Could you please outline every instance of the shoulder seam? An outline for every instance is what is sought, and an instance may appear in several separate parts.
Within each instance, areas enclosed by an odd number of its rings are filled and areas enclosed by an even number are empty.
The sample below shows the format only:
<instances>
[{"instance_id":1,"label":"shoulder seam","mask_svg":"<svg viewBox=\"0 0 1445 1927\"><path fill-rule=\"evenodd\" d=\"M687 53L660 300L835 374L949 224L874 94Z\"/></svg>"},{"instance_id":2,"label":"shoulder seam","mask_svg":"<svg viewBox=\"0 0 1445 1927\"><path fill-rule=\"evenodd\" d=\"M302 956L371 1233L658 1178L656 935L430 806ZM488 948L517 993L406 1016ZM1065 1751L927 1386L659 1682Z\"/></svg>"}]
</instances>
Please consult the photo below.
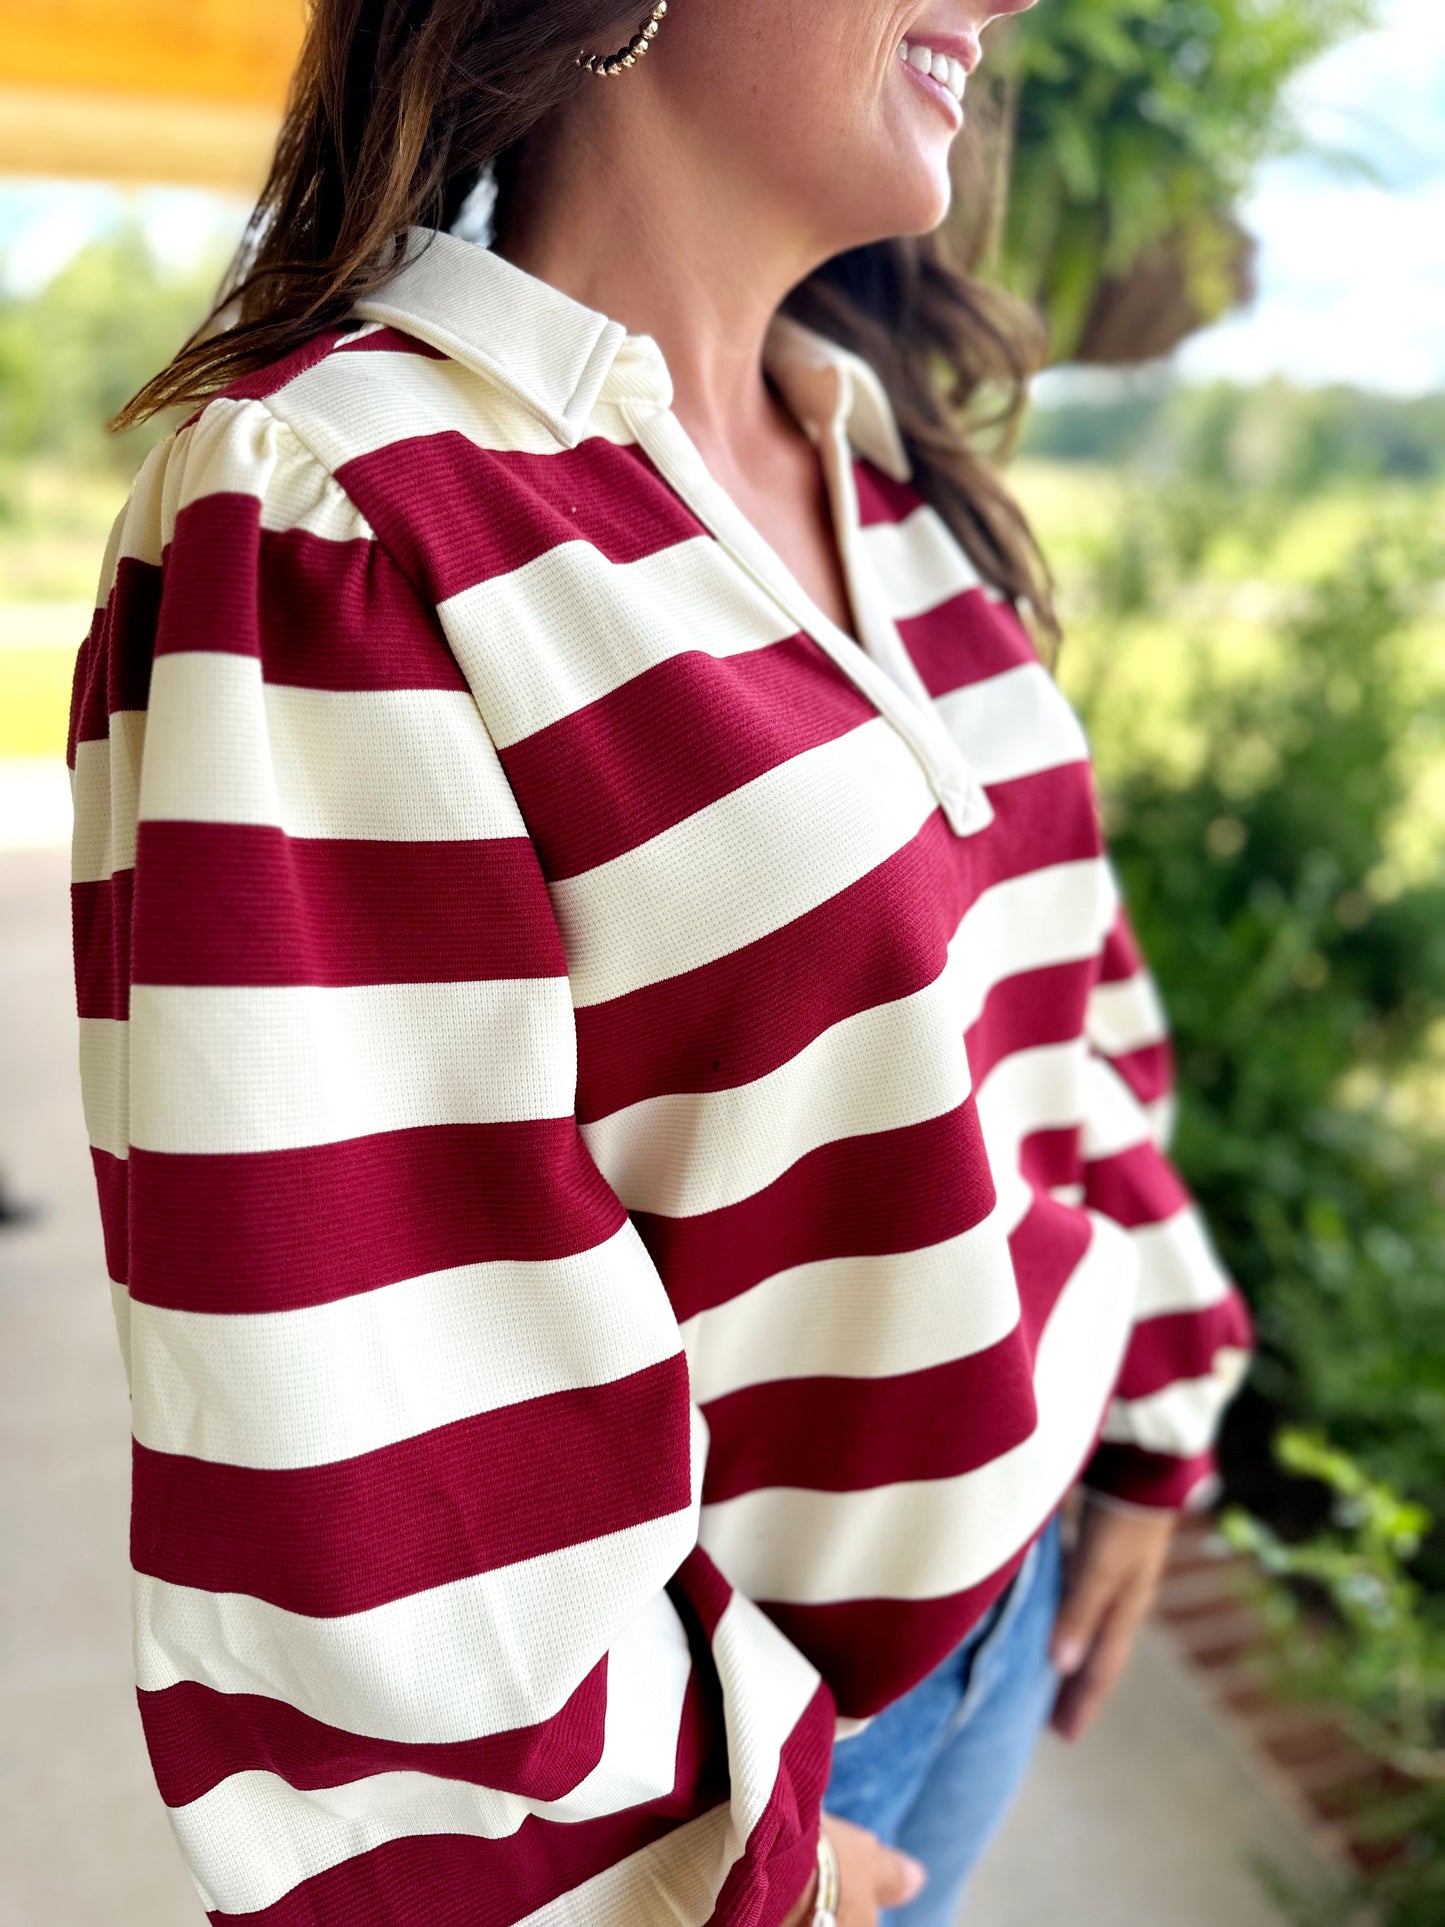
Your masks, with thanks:
<instances>
[{"instance_id":1,"label":"shoulder seam","mask_svg":"<svg viewBox=\"0 0 1445 1927\"><path fill-rule=\"evenodd\" d=\"M424 608L435 613L435 604L427 591L401 562L380 534L353 495L339 479L334 469L321 455L294 421L274 406L271 397L245 397L215 396L212 401L224 400L237 406L256 405L263 409L279 426L284 427L320 470L333 482L370 533L370 537L412 588Z\"/></svg>"}]
</instances>

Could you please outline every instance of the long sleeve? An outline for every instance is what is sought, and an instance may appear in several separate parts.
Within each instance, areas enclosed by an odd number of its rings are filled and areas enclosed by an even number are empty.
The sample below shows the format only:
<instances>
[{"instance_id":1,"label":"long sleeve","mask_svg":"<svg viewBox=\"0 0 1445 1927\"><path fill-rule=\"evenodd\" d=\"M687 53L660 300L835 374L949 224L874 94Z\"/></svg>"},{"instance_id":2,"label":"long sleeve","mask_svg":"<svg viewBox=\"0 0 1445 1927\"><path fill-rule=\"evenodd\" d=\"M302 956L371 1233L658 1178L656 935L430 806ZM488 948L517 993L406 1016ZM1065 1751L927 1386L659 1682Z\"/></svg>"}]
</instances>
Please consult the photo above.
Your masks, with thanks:
<instances>
[{"instance_id":1,"label":"long sleeve","mask_svg":"<svg viewBox=\"0 0 1445 1927\"><path fill-rule=\"evenodd\" d=\"M1254 1340L1247 1304L1219 1258L1197 1206L1169 1155L1175 1108L1174 1060L1166 1013L1109 864L1116 905L1086 1013L1087 1082L1083 1203L1126 1228L1138 1260L1138 1295L1134 1321L1098 1445L1084 1474L1083 1484L1102 1495L1145 1506L1196 1508L1213 1502L1219 1483L1214 1444L1223 1410L1245 1374Z\"/></svg>"},{"instance_id":2,"label":"long sleeve","mask_svg":"<svg viewBox=\"0 0 1445 1927\"><path fill-rule=\"evenodd\" d=\"M150 455L113 530L94 623L75 665L71 712L74 955L83 1095L133 1423L132 1557L137 1690L154 1776L210 1920L268 1927L712 1922L765 1927L782 1919L807 1880L833 1729L832 1695L772 1621L728 1585L696 1543L706 1431L692 1399L679 1327L647 1248L584 1145L575 1117L576 1038L566 959L545 880L481 713L435 616L331 475L260 399L214 400Z\"/></svg>"}]
</instances>

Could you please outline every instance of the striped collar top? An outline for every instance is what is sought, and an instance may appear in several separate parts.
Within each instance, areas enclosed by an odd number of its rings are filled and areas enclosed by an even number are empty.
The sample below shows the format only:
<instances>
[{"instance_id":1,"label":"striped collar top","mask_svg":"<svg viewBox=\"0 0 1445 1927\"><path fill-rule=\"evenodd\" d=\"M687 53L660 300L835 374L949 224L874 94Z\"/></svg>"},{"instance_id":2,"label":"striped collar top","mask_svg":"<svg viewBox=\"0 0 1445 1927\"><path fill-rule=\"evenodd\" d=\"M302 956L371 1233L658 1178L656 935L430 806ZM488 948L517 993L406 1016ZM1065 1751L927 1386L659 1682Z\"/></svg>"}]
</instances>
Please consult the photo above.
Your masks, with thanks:
<instances>
[{"instance_id":1,"label":"striped collar top","mask_svg":"<svg viewBox=\"0 0 1445 1927\"><path fill-rule=\"evenodd\" d=\"M1212 1495L1216 1425L1250 1355L1251 1323L1168 1152L1173 1095L1168 1027L1104 843L1084 732L1017 621L921 494L883 383L866 360L779 314L764 362L820 455L859 639L833 625L711 475L677 417L660 348L477 244L414 228L398 271L344 321L199 409L146 458L114 527L72 689L73 907L81 1072L105 1253L131 1395L137 1688L155 1777L211 1921L282 1927L304 1920L776 1927L806 1884L831 1745L920 1680L976 1622L1076 1479L1106 1503L1169 1508Z\"/></svg>"}]
</instances>

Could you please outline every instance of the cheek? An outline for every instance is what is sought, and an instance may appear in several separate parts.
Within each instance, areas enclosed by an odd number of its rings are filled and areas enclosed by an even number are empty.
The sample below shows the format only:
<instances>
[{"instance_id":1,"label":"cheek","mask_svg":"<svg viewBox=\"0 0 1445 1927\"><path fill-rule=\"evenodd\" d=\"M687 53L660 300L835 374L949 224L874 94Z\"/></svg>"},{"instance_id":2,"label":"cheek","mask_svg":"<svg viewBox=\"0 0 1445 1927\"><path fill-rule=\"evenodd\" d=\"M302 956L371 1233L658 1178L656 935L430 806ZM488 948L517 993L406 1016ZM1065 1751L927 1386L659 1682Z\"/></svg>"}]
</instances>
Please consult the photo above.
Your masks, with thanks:
<instances>
[{"instance_id":1,"label":"cheek","mask_svg":"<svg viewBox=\"0 0 1445 1927\"><path fill-rule=\"evenodd\" d=\"M706 33L713 46L709 71L730 76L728 91L751 99L753 117L767 120L774 139L826 132L845 139L849 127L866 127L878 112L890 53L895 59L902 9L892 0L881 6L861 0L736 0L712 14Z\"/></svg>"}]
</instances>

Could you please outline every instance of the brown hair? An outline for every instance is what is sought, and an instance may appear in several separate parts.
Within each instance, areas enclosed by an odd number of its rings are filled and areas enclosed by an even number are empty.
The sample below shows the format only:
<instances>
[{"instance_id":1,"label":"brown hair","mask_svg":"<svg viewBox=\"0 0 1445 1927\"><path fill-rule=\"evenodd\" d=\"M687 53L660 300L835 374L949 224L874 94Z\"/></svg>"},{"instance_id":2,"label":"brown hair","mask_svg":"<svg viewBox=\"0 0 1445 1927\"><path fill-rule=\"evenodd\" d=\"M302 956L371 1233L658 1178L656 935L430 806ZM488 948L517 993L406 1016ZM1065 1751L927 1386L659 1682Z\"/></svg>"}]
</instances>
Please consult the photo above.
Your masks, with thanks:
<instances>
[{"instance_id":1,"label":"brown hair","mask_svg":"<svg viewBox=\"0 0 1445 1927\"><path fill-rule=\"evenodd\" d=\"M115 414L109 428L128 429L166 407L199 403L347 318L355 300L379 287L396 270L410 225L450 229L483 168L494 169L498 209L504 208L521 139L579 85L596 84L573 64L578 46L599 44L618 13L613 0L391 0L315 0L269 174L207 317L168 364ZM922 495L948 524L982 576L1030 617L1036 638L1052 657L1059 639L1050 575L1023 514L978 443L985 434L999 450L1011 447L1026 403L1028 379L1044 359L1044 328L1033 310L973 277L983 225L968 208L928 234L877 241L834 256L788 292L783 309L870 360L887 386Z\"/></svg>"}]
</instances>

